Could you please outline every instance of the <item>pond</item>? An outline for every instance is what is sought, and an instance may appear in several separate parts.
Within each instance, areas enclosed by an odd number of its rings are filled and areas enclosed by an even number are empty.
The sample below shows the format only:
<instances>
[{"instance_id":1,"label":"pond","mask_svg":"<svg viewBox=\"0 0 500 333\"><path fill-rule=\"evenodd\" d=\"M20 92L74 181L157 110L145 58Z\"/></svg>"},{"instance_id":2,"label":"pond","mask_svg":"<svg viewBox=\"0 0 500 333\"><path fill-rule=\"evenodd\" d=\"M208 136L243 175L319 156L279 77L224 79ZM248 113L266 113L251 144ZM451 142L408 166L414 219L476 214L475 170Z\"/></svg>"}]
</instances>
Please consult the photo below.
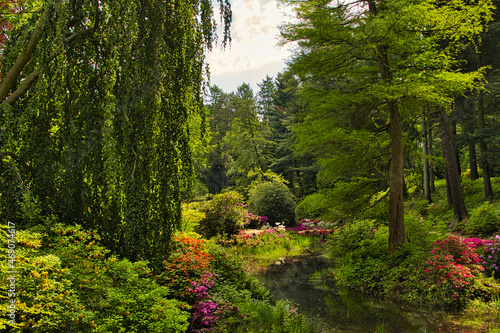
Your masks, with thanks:
<instances>
[{"instance_id":1,"label":"pond","mask_svg":"<svg viewBox=\"0 0 500 333\"><path fill-rule=\"evenodd\" d=\"M324 332L362 332L395 333L431 332L458 332L457 328L443 323L444 312L434 309L412 306L406 303L399 303L373 298L358 292L354 292L322 281L315 272L331 267L327 259L318 254L309 255L283 260L270 266L266 271L259 273L258 277L262 280L269 289L274 300L289 300L298 311L307 316L309 321L313 324L315 331Z\"/></svg>"}]
</instances>

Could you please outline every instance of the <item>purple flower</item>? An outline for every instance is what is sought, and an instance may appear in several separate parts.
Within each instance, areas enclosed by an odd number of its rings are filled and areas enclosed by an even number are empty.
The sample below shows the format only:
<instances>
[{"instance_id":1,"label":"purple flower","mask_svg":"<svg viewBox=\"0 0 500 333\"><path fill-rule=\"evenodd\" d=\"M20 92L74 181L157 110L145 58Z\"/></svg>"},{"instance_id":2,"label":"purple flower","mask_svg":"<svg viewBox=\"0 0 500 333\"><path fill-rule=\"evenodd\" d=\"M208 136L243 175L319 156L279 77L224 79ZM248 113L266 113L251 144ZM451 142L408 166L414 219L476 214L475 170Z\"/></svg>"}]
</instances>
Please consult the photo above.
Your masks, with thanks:
<instances>
[{"instance_id":1,"label":"purple flower","mask_svg":"<svg viewBox=\"0 0 500 333\"><path fill-rule=\"evenodd\" d=\"M488 259L492 259L493 258L490 254L488 257Z\"/></svg>"}]
</instances>

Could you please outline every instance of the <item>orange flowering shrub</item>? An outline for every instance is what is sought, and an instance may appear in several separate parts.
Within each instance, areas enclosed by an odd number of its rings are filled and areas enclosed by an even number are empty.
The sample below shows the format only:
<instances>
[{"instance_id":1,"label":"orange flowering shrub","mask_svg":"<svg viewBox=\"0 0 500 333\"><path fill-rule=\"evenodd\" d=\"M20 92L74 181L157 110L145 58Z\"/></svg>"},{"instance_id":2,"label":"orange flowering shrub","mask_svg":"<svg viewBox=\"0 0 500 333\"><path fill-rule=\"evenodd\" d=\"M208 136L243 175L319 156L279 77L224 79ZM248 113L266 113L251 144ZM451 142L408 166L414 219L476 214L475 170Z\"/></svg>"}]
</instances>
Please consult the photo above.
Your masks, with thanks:
<instances>
[{"instance_id":1,"label":"orange flowering shrub","mask_svg":"<svg viewBox=\"0 0 500 333\"><path fill-rule=\"evenodd\" d=\"M157 277L159 284L167 286L170 290L171 296L183 300L190 300L192 296L191 292L187 290L191 287L193 282L199 284L209 276L212 278L212 274L209 274L211 263L214 259L207 251L205 247L205 240L199 239L193 234L183 234L174 236L173 239L177 248L172 254L168 261L164 261L165 270Z\"/></svg>"}]
</instances>

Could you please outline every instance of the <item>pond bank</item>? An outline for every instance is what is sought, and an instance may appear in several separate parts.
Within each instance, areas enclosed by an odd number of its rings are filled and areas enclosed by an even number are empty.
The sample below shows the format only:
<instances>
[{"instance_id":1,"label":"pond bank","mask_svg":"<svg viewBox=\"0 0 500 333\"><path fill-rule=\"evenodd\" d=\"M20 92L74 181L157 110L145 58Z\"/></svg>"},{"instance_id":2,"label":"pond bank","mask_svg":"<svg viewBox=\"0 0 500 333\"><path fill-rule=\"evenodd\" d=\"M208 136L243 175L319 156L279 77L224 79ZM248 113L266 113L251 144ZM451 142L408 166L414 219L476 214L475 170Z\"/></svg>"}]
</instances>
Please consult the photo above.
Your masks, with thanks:
<instances>
[{"instance_id":1,"label":"pond bank","mask_svg":"<svg viewBox=\"0 0 500 333\"><path fill-rule=\"evenodd\" d=\"M324 281L317 272L331 268L331 264L320 252L316 252L287 259L283 259L257 274L258 278L268 287L274 300L289 300L299 312L307 316L317 332L383 332L387 333L440 332L470 332L451 321L452 315L441 310L419 307L409 304L377 299L358 292L351 291L334 284L329 281Z\"/></svg>"}]
</instances>

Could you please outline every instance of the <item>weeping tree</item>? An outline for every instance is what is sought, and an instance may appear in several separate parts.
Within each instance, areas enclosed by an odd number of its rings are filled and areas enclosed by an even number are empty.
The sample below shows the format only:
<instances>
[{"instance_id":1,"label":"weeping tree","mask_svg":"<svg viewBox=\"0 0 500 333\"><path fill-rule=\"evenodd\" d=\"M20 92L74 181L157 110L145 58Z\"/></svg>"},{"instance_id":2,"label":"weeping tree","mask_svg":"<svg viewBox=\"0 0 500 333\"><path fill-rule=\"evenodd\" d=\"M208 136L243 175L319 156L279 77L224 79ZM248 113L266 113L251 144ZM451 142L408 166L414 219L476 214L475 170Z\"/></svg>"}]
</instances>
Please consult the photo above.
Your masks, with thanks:
<instances>
[{"instance_id":1,"label":"weeping tree","mask_svg":"<svg viewBox=\"0 0 500 333\"><path fill-rule=\"evenodd\" d=\"M3 46L2 69L0 88L0 215L3 221L13 221L23 228L39 222L29 213L35 211L45 218L54 216L64 223L80 223L99 232L108 247L132 260L147 259L157 269L168 252L172 232L180 225L180 203L189 187L192 175L189 128L191 118L203 112L201 94L204 88L205 55L216 41L216 22L211 0L183 1L50 0L46 1L26 1L26 11L17 13L11 21L13 26ZM229 0L219 0L221 19L224 29L223 46L229 41L230 7Z\"/></svg>"}]
</instances>

